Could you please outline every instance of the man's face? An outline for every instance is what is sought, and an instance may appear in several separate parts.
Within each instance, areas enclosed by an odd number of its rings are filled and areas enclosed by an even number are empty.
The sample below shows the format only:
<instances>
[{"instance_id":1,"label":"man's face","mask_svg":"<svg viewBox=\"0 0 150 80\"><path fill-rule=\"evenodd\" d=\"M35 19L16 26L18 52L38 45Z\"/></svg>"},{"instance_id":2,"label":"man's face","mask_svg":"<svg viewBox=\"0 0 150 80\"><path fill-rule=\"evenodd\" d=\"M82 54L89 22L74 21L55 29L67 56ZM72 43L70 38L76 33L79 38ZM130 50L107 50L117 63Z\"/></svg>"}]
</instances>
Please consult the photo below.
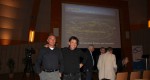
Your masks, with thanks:
<instances>
[{"instance_id":1,"label":"man's face","mask_svg":"<svg viewBox=\"0 0 150 80\"><path fill-rule=\"evenodd\" d=\"M75 50L73 49L77 48L77 41L73 39L69 42L69 47L71 50Z\"/></svg>"},{"instance_id":2,"label":"man's face","mask_svg":"<svg viewBox=\"0 0 150 80\"><path fill-rule=\"evenodd\" d=\"M90 52L93 52L94 50L94 46L89 46L89 48L88 48Z\"/></svg>"},{"instance_id":3,"label":"man's face","mask_svg":"<svg viewBox=\"0 0 150 80\"><path fill-rule=\"evenodd\" d=\"M105 49L103 48L101 49L100 50L100 51L102 54L105 53Z\"/></svg>"},{"instance_id":4,"label":"man's face","mask_svg":"<svg viewBox=\"0 0 150 80\"><path fill-rule=\"evenodd\" d=\"M56 37L52 35L48 37L47 41L49 44L49 46L55 46L56 41Z\"/></svg>"}]
</instances>

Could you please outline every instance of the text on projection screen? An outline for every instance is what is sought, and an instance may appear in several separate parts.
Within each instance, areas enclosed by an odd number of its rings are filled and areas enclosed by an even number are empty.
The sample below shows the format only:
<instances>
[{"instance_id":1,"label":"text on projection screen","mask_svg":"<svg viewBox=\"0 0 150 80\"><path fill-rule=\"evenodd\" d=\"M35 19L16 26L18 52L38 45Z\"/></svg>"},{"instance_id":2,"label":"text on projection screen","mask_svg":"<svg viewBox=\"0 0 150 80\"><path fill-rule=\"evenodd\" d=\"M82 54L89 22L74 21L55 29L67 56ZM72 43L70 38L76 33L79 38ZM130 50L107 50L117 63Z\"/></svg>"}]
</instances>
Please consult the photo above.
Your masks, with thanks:
<instances>
[{"instance_id":1,"label":"text on projection screen","mask_svg":"<svg viewBox=\"0 0 150 80\"><path fill-rule=\"evenodd\" d=\"M88 48L86 47L90 44L93 44L96 48L105 47L121 48L120 32L119 17L119 13L118 9L108 8L101 7L97 7L81 5L69 4L64 4L63 2L62 7L62 42L61 47L68 47L68 40L71 36L75 36L79 38L79 48Z\"/></svg>"}]
</instances>

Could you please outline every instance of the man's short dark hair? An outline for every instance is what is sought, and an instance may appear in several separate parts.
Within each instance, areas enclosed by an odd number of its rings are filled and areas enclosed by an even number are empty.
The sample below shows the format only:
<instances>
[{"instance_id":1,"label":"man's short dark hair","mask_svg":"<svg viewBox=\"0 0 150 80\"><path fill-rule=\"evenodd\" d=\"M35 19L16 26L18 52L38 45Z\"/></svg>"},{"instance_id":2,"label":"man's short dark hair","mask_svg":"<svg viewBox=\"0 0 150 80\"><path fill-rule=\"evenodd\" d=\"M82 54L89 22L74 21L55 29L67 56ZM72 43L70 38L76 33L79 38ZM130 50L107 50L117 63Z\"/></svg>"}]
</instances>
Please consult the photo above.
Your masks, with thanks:
<instances>
[{"instance_id":1,"label":"man's short dark hair","mask_svg":"<svg viewBox=\"0 0 150 80\"><path fill-rule=\"evenodd\" d=\"M101 47L100 50L102 49L106 49L103 47Z\"/></svg>"},{"instance_id":2,"label":"man's short dark hair","mask_svg":"<svg viewBox=\"0 0 150 80\"><path fill-rule=\"evenodd\" d=\"M108 51L113 51L113 48L112 47L108 47L107 50Z\"/></svg>"},{"instance_id":3,"label":"man's short dark hair","mask_svg":"<svg viewBox=\"0 0 150 80\"><path fill-rule=\"evenodd\" d=\"M79 39L77 37L73 36L72 35L69 39L69 43L71 40L76 40L77 42L77 46L79 43Z\"/></svg>"}]
</instances>

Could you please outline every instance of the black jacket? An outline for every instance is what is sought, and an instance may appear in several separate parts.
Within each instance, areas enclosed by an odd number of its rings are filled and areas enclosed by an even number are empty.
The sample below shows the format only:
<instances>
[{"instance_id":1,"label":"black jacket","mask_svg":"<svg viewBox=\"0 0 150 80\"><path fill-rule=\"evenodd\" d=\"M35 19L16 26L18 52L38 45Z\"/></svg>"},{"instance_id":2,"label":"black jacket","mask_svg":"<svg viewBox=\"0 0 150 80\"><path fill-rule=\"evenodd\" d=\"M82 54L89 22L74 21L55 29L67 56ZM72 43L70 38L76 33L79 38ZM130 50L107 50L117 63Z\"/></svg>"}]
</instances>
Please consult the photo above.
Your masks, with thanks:
<instances>
[{"instance_id":1,"label":"black jacket","mask_svg":"<svg viewBox=\"0 0 150 80\"><path fill-rule=\"evenodd\" d=\"M87 71L87 70L91 71L92 70L94 65L92 64L94 64L93 61L95 59L93 59L91 54L89 50L87 52L86 50L87 59L83 69L85 70L83 71Z\"/></svg>"},{"instance_id":2,"label":"black jacket","mask_svg":"<svg viewBox=\"0 0 150 80\"><path fill-rule=\"evenodd\" d=\"M46 48L44 47L40 50L39 55L35 64L35 71L36 73L40 73L41 71L41 67L42 65L42 70L46 70L44 69L49 70L53 70L60 69L60 72L63 72L64 67L63 64L64 64L62 55L61 51L62 50L56 47L55 46L54 50L49 49L51 48Z\"/></svg>"},{"instance_id":3,"label":"black jacket","mask_svg":"<svg viewBox=\"0 0 150 80\"><path fill-rule=\"evenodd\" d=\"M80 61L80 59L82 56L83 60L81 63L85 64L86 60L86 55L79 49L78 48L74 50L70 50L69 48L63 48L62 51L64 62L64 73L68 73L66 74L71 73L76 73L80 72L80 65L79 67Z\"/></svg>"}]
</instances>

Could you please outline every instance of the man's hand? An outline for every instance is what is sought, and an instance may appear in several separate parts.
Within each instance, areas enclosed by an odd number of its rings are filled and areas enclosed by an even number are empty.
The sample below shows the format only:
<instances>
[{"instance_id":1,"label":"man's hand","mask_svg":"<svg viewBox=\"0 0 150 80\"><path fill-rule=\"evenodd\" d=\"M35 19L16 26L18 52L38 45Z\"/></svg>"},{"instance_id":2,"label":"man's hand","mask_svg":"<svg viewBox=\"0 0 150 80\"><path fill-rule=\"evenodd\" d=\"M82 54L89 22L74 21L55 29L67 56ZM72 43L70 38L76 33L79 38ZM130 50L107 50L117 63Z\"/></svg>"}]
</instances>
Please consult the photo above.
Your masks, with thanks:
<instances>
[{"instance_id":1,"label":"man's hand","mask_svg":"<svg viewBox=\"0 0 150 80\"><path fill-rule=\"evenodd\" d=\"M81 69L83 65L84 64L80 63L80 67Z\"/></svg>"},{"instance_id":2,"label":"man's hand","mask_svg":"<svg viewBox=\"0 0 150 80\"><path fill-rule=\"evenodd\" d=\"M49 47L49 44L45 44L44 47L47 47L45 48Z\"/></svg>"},{"instance_id":3,"label":"man's hand","mask_svg":"<svg viewBox=\"0 0 150 80\"><path fill-rule=\"evenodd\" d=\"M62 75L59 71L59 76L62 77Z\"/></svg>"}]
</instances>

